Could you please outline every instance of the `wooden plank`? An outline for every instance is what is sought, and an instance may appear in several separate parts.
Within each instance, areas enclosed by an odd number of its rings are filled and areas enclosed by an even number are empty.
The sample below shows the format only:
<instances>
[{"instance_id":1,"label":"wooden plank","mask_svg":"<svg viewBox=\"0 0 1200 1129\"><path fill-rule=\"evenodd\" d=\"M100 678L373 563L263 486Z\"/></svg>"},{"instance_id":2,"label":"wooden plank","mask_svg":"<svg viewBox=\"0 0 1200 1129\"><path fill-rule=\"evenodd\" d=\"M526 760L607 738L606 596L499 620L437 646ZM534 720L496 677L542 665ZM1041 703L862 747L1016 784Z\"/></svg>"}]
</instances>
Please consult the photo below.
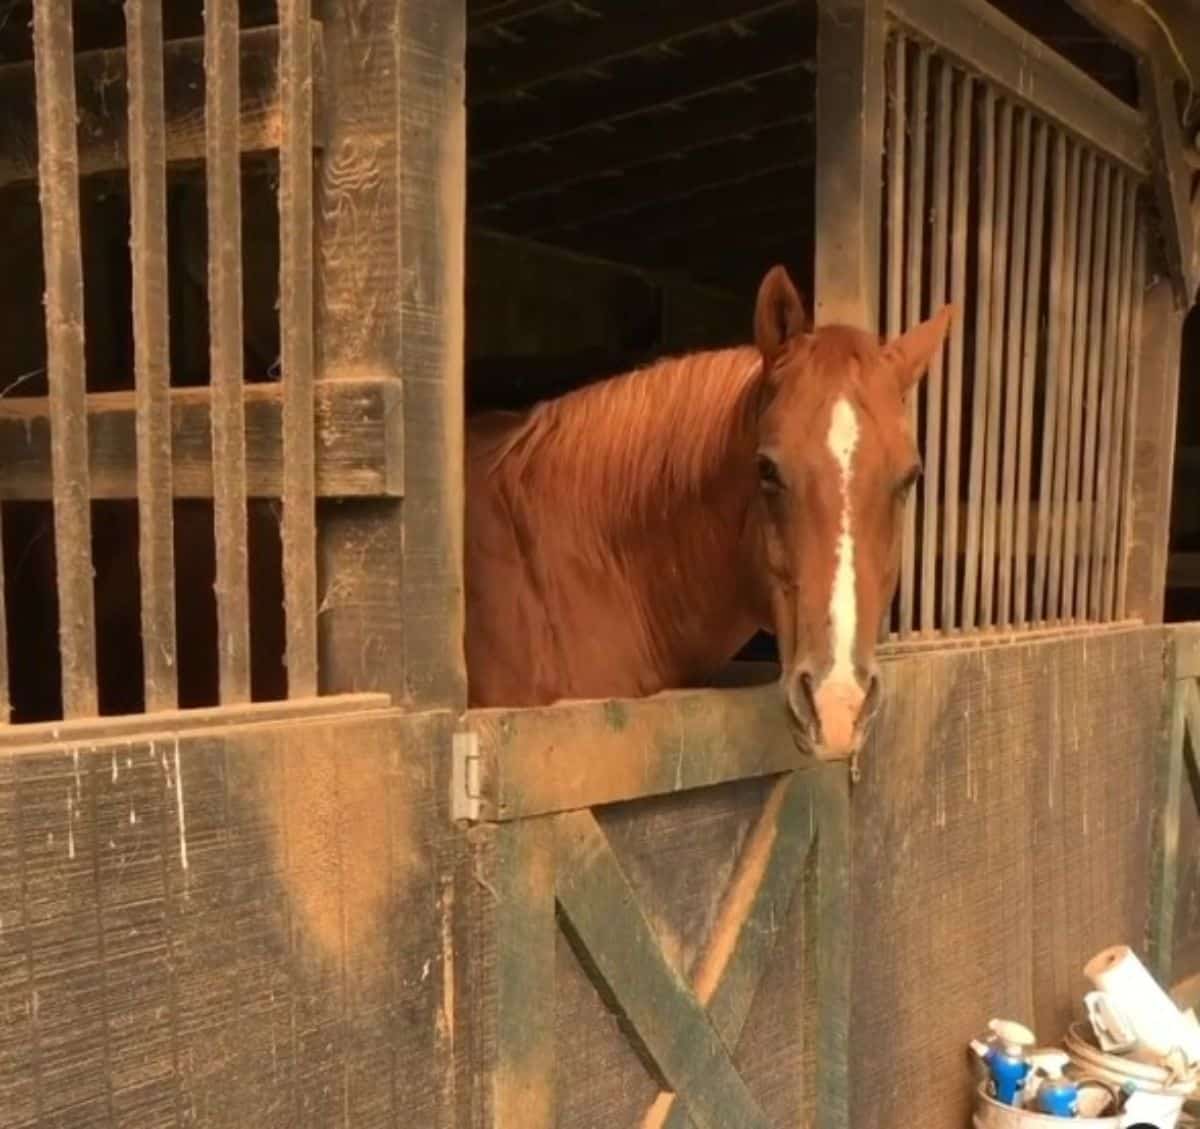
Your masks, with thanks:
<instances>
[{"instance_id":1,"label":"wooden plank","mask_svg":"<svg viewBox=\"0 0 1200 1129\"><path fill-rule=\"evenodd\" d=\"M506 820L577 809L790 770L807 762L795 745L776 684L714 694L709 691L672 692L644 699L573 703L524 710L472 710L467 715L467 726L479 735L481 819Z\"/></svg>"},{"instance_id":2,"label":"wooden plank","mask_svg":"<svg viewBox=\"0 0 1200 1129\"><path fill-rule=\"evenodd\" d=\"M1110 487L1115 446L1119 454L1119 446L1114 443L1114 428L1119 428L1120 421L1115 410L1118 350L1119 294L1122 274L1121 246L1125 220L1125 184L1122 175L1114 174L1110 190L1110 219L1108 227L1107 270L1105 281L1104 344L1096 468L1095 511L1092 529L1090 588L1088 598L1089 618L1097 622L1107 616L1107 604L1103 598L1105 586L1112 590L1116 563L1106 551L1110 530L1115 529L1115 520L1110 509L1113 496Z\"/></svg>"},{"instance_id":3,"label":"wooden plank","mask_svg":"<svg viewBox=\"0 0 1200 1129\"><path fill-rule=\"evenodd\" d=\"M3 543L3 506L0 504L0 728L8 725L11 715L11 701L8 656L7 598L6 591L4 556L2 551Z\"/></svg>"},{"instance_id":4,"label":"wooden plank","mask_svg":"<svg viewBox=\"0 0 1200 1129\"><path fill-rule=\"evenodd\" d=\"M556 1034L555 944L558 932L555 919L556 835L554 820L546 818L501 825L491 829L495 862L491 882L496 900L489 919L494 932L496 994L494 1024L496 1056L490 1079L492 1109L489 1124L497 1129L555 1129L557 1118L555 1094Z\"/></svg>"},{"instance_id":5,"label":"wooden plank","mask_svg":"<svg viewBox=\"0 0 1200 1129\"><path fill-rule=\"evenodd\" d=\"M866 328L878 326L880 245L879 217L883 131L884 16L882 0L818 0L818 30L817 121L815 310L817 323L842 323Z\"/></svg>"},{"instance_id":6,"label":"wooden plank","mask_svg":"<svg viewBox=\"0 0 1200 1129\"><path fill-rule=\"evenodd\" d=\"M1174 677L1178 679L1200 679L1200 625L1192 624L1175 624L1170 627L1174 659Z\"/></svg>"},{"instance_id":7,"label":"wooden plank","mask_svg":"<svg viewBox=\"0 0 1200 1129\"><path fill-rule=\"evenodd\" d=\"M1053 499L1050 522L1051 536L1046 612L1049 619L1058 623L1068 618L1062 597L1062 582L1065 568L1063 557L1067 518L1066 503L1068 455L1073 384L1072 377L1072 357L1075 311L1079 278L1076 258L1080 239L1080 208L1082 149L1078 146L1071 146L1067 183L1067 225L1061 279L1063 291L1062 318L1060 324L1060 348L1058 356L1058 408L1056 424Z\"/></svg>"},{"instance_id":8,"label":"wooden plank","mask_svg":"<svg viewBox=\"0 0 1200 1129\"><path fill-rule=\"evenodd\" d=\"M924 250L926 230L926 163L930 53L924 49L918 52L912 117L907 127L912 137L911 159L905 162L907 171L911 177L908 204L909 211L907 224L908 246L905 267L907 282L905 301L906 329L919 324L922 316L922 290L924 279ZM902 639L910 636L913 630L916 574L916 490L909 490L905 502L903 523L899 632ZM909 396L908 417L913 436L917 435L918 399L923 390L918 386Z\"/></svg>"},{"instance_id":9,"label":"wooden plank","mask_svg":"<svg viewBox=\"0 0 1200 1129\"><path fill-rule=\"evenodd\" d=\"M1087 331L1088 348L1083 426L1083 453L1080 504L1079 552L1077 569L1075 615L1080 621L1089 619L1088 605L1093 527L1095 520L1095 480L1099 426L1099 394L1101 355L1104 348L1104 319L1106 270L1112 169L1106 163L1098 168L1098 199L1092 234L1092 265L1090 318Z\"/></svg>"},{"instance_id":10,"label":"wooden plank","mask_svg":"<svg viewBox=\"0 0 1200 1129\"><path fill-rule=\"evenodd\" d=\"M0 752L6 753L64 744L97 745L135 739L148 735L181 735L325 717L336 717L386 709L391 705L387 695L365 693L328 696L306 700L252 703L239 706L164 711L156 714L142 714L27 724L9 727L0 736Z\"/></svg>"},{"instance_id":11,"label":"wooden plank","mask_svg":"<svg viewBox=\"0 0 1200 1129\"><path fill-rule=\"evenodd\" d=\"M1074 599L1077 563L1079 508L1082 480L1084 407L1088 339L1087 335L1091 296L1091 266L1096 198L1096 157L1086 151L1083 156L1083 180L1076 265L1077 278L1072 337L1070 410L1066 474L1066 523L1064 530L1062 593L1062 615L1068 619L1077 618Z\"/></svg>"},{"instance_id":12,"label":"wooden plank","mask_svg":"<svg viewBox=\"0 0 1200 1129\"><path fill-rule=\"evenodd\" d=\"M1033 175L1033 195L1025 288L1026 298L1024 332L1022 348L1020 426L1016 514L1015 569L1016 626L1027 628L1032 613L1035 621L1040 617L1031 612L1029 588L1029 562L1031 543L1031 483L1033 452L1033 436L1032 429L1040 331L1042 273L1046 256L1043 247L1045 224L1045 200L1047 185L1047 162L1050 128L1046 123L1035 123L1036 136ZM1043 451L1047 451L1054 424L1048 404L1043 415ZM1043 455L1041 477L1045 487L1041 497L1048 496L1050 459ZM1048 365L1047 400L1054 376ZM1052 277L1057 264L1052 255L1049 269ZM1057 238L1061 222L1056 218L1058 226L1052 239ZM1055 196L1056 208L1061 197ZM1053 349L1048 349L1048 356L1053 356Z\"/></svg>"},{"instance_id":13,"label":"wooden plank","mask_svg":"<svg viewBox=\"0 0 1200 1129\"><path fill-rule=\"evenodd\" d=\"M785 921L813 839L814 823L812 773L794 772L777 780L741 853L705 949L692 967L691 985L698 1001L705 1006L712 1024L726 1046L737 1048L775 940L777 923ZM662 1091L642 1122L641 1129L689 1129L687 1102L679 1102L672 1091Z\"/></svg>"},{"instance_id":14,"label":"wooden plank","mask_svg":"<svg viewBox=\"0 0 1200 1129\"><path fill-rule=\"evenodd\" d=\"M282 109L282 133L279 175L280 259L280 318L283 397L283 514L282 535L286 625L286 660L289 696L308 697L317 692L317 611L314 410L314 345L313 78L306 31L310 24L310 0L280 0L280 98Z\"/></svg>"},{"instance_id":15,"label":"wooden plank","mask_svg":"<svg viewBox=\"0 0 1200 1129\"><path fill-rule=\"evenodd\" d=\"M988 366L986 444L985 451L981 557L981 599L980 626L991 627L997 623L996 606L997 541L1000 494L1000 448L1005 377L1004 358L1004 318L1007 300L1005 263L1011 252L1009 237L1012 216L1012 158L1013 108L1010 101L1001 101L998 128L999 146L995 169L997 180L993 234L990 263L992 272L988 348L985 362Z\"/></svg>"},{"instance_id":16,"label":"wooden plank","mask_svg":"<svg viewBox=\"0 0 1200 1129\"><path fill-rule=\"evenodd\" d=\"M1131 403L1130 361L1134 354L1132 338L1132 300L1135 233L1139 225L1138 184L1131 178L1125 176L1123 185L1124 203L1124 224L1120 263L1117 336L1117 382L1114 408L1110 484L1110 523L1106 552L1109 563L1102 600L1106 617L1112 619L1118 616L1118 593L1121 562L1125 559L1123 529L1126 466L1131 464L1132 451L1127 441Z\"/></svg>"},{"instance_id":17,"label":"wooden plank","mask_svg":"<svg viewBox=\"0 0 1200 1129\"><path fill-rule=\"evenodd\" d=\"M245 422L243 399L242 264L240 161L238 146L239 74L238 7L235 0L205 0L206 133L211 407L214 521L216 545L216 584L220 699L223 704L241 703L250 699L250 674Z\"/></svg>"},{"instance_id":18,"label":"wooden plank","mask_svg":"<svg viewBox=\"0 0 1200 1129\"><path fill-rule=\"evenodd\" d=\"M1171 984L1175 928L1175 915L1179 875L1179 838L1184 769L1185 740L1200 740L1200 699L1193 679L1176 680L1168 677L1168 685L1166 731L1155 758L1154 842L1152 852L1150 894L1151 904L1147 953L1149 966L1161 983ZM1174 673L1173 664L1169 664L1168 675Z\"/></svg>"},{"instance_id":19,"label":"wooden plank","mask_svg":"<svg viewBox=\"0 0 1200 1129\"><path fill-rule=\"evenodd\" d=\"M934 632L937 622L937 603L938 522L943 460L942 422L944 401L946 348L942 347L932 359L926 383L926 425L924 452L921 606L921 629L924 634ZM947 301L947 265L950 249L950 161L954 104L954 71L946 61L939 66L934 163L933 223L931 249L930 309L939 309ZM952 485L948 484L945 496L957 495L957 477L956 473ZM947 557L943 565L944 571L954 571L955 562ZM943 627L950 628L952 621L943 619Z\"/></svg>"},{"instance_id":20,"label":"wooden plank","mask_svg":"<svg viewBox=\"0 0 1200 1129\"><path fill-rule=\"evenodd\" d=\"M977 238L976 329L972 371L973 377L972 416L969 481L966 519L967 530L961 627L968 630L980 626L981 545L985 502L985 454L991 373L990 358L990 338L992 321L993 241L995 220L996 148L996 93L990 85L985 85L980 160L980 207Z\"/></svg>"},{"instance_id":21,"label":"wooden plank","mask_svg":"<svg viewBox=\"0 0 1200 1129\"><path fill-rule=\"evenodd\" d=\"M900 22L964 63L1030 109L1057 123L1138 174L1148 172L1143 124L1139 114L993 6L981 0L963 0L952 7L937 0L890 0L889 8Z\"/></svg>"},{"instance_id":22,"label":"wooden plank","mask_svg":"<svg viewBox=\"0 0 1200 1129\"><path fill-rule=\"evenodd\" d=\"M947 448L944 535L943 539L942 616L944 629L951 630L966 623L959 616L957 587L959 548L959 524L962 394L963 385L966 306L966 255L954 254L951 266L951 300L962 313L950 326L946 435ZM961 74L957 80L958 92L955 114L954 143L954 195L951 246L960 248L967 245L969 205L972 164L971 149L974 91L973 79Z\"/></svg>"},{"instance_id":23,"label":"wooden plank","mask_svg":"<svg viewBox=\"0 0 1200 1129\"><path fill-rule=\"evenodd\" d=\"M698 1000L666 958L605 835L590 812L577 812L559 817L556 892L568 934L582 961L591 968L633 1031L639 1043L671 1089L688 1103L690 1119L697 1129L725 1129L732 1124L751 1129L767 1129L768 1122L729 1059L729 1053Z\"/></svg>"},{"instance_id":24,"label":"wooden plank","mask_svg":"<svg viewBox=\"0 0 1200 1129\"><path fill-rule=\"evenodd\" d=\"M1012 218L1012 237L1009 253L1007 288L1007 332L1004 357L1003 378L1005 396L1003 434L1005 438L1002 462L999 509L997 623L1000 627L1010 627L1014 620L1013 581L1015 546L1017 456L1020 448L1020 405L1023 364L1022 348L1023 320L1025 316L1027 256L1034 257L1029 235L1030 164L1032 143L1032 114L1025 112L1020 115L1016 145L1015 180L1015 199Z\"/></svg>"},{"instance_id":25,"label":"wooden plank","mask_svg":"<svg viewBox=\"0 0 1200 1129\"><path fill-rule=\"evenodd\" d=\"M166 205L166 133L164 113L163 29L161 0L131 0L126 9L129 86L129 142L132 305L135 373L139 571L145 707L150 712L173 709L178 705L173 531L170 366Z\"/></svg>"},{"instance_id":26,"label":"wooden plank","mask_svg":"<svg viewBox=\"0 0 1200 1129\"><path fill-rule=\"evenodd\" d=\"M1143 329L1143 314L1146 297L1146 222L1138 208L1135 220L1134 250L1130 288L1131 315L1128 368L1128 381L1123 448L1124 460L1122 472L1121 505L1122 544L1118 561L1116 601L1119 614L1125 617L1129 610L1129 587L1131 559L1134 551L1136 466L1138 454L1139 424L1138 415L1142 401L1141 366L1146 344ZM1151 359L1155 355L1151 345Z\"/></svg>"},{"instance_id":27,"label":"wooden plank","mask_svg":"<svg viewBox=\"0 0 1200 1129\"><path fill-rule=\"evenodd\" d=\"M79 53L75 58L78 120L78 160L80 176L122 172L129 164L128 86L130 63L124 49L116 48ZM204 114L205 77L202 38L168 39L162 56L165 159L170 166L200 165L205 157ZM278 30L273 26L245 30L239 37L241 84L238 123L238 148L242 154L267 154L279 149L281 130L278 82ZM0 186L36 180L38 156L33 65L26 62L0 66L0 104L7 109L0 123ZM309 28L314 75L314 99L322 105L324 88L323 45L320 22L313 21Z\"/></svg>"},{"instance_id":28,"label":"wooden plank","mask_svg":"<svg viewBox=\"0 0 1200 1129\"><path fill-rule=\"evenodd\" d=\"M89 716L98 713L95 643L95 620L91 549L91 509L86 424L84 405L86 392L82 260L80 231L72 18L70 0L52 0L34 6L34 36L39 144L39 179L42 219L49 410L53 439L51 449L60 646L64 713L69 717Z\"/></svg>"},{"instance_id":29,"label":"wooden plank","mask_svg":"<svg viewBox=\"0 0 1200 1129\"><path fill-rule=\"evenodd\" d=\"M400 497L403 493L402 385L396 381L370 379L315 383L316 489L320 497ZM86 408L92 497L103 499L137 498L136 439L136 396L131 392L88 394ZM0 501L48 500L52 495L50 424L47 400L32 398L0 399L0 445L6 453L5 475L0 479ZM171 415L172 485L174 497L212 498L213 490L209 388L172 388L169 393ZM247 492L250 497L280 498L283 490L282 393L279 383L247 384L244 398L247 453Z\"/></svg>"}]
</instances>

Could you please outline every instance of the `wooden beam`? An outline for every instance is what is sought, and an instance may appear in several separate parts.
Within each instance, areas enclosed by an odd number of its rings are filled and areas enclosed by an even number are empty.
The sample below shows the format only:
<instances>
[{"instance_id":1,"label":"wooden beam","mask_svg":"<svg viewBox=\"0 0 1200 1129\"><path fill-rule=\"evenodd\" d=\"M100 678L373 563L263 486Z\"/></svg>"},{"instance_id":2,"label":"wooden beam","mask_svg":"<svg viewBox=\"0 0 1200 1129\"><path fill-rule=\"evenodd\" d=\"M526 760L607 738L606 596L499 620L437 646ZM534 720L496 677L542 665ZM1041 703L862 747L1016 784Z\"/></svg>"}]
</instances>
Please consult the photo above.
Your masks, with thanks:
<instances>
[{"instance_id":1,"label":"wooden beam","mask_svg":"<svg viewBox=\"0 0 1200 1129\"><path fill-rule=\"evenodd\" d=\"M399 497L403 491L403 443L400 382L389 379L316 383L316 490L321 497ZM92 498L105 499L137 498L135 399L134 392L92 393L86 398ZM49 407L45 398L0 399L0 447L5 453L4 475L0 476L0 501L50 500L51 496ZM213 484L210 450L210 391L203 387L170 390L173 496L211 499ZM245 386L245 426L247 441L247 489L251 497L280 498L283 490L282 425L282 390L278 382Z\"/></svg>"},{"instance_id":2,"label":"wooden beam","mask_svg":"<svg viewBox=\"0 0 1200 1129\"><path fill-rule=\"evenodd\" d=\"M554 190L532 191L509 203L480 206L472 211L472 219L513 232L537 236L634 215L649 207L661 207L671 201L688 201L714 189L786 174L810 166L814 156L811 130L800 121L789 121L766 128L749 137L739 136L679 155L669 154L655 162ZM792 190L800 191L800 182Z\"/></svg>"},{"instance_id":3,"label":"wooden beam","mask_svg":"<svg viewBox=\"0 0 1200 1129\"><path fill-rule=\"evenodd\" d=\"M880 218L884 124L884 0L818 0L818 20L817 157L816 196L816 322L842 323L873 331L879 327Z\"/></svg>"},{"instance_id":4,"label":"wooden beam","mask_svg":"<svg viewBox=\"0 0 1200 1129\"><path fill-rule=\"evenodd\" d=\"M705 42L681 43L671 54L627 60L621 67L621 81L560 84L520 99L491 102L471 109L472 157L491 159L514 149L525 150L599 123L614 124L647 111L654 112L802 67L807 94L797 97L797 105L811 104L812 52L805 49L804 17L799 6L788 5L742 25L746 34L728 37L717 51Z\"/></svg>"},{"instance_id":5,"label":"wooden beam","mask_svg":"<svg viewBox=\"0 0 1200 1129\"><path fill-rule=\"evenodd\" d=\"M811 761L797 749L779 688L775 684L715 694L706 690L666 693L647 699L573 703L523 710L490 709L469 711L466 724L479 736L481 819L508 820L577 809L641 797L675 792L791 770Z\"/></svg>"},{"instance_id":6,"label":"wooden beam","mask_svg":"<svg viewBox=\"0 0 1200 1129\"><path fill-rule=\"evenodd\" d=\"M984 0L957 0L952 5L935 0L889 0L889 12L906 28L937 46L1026 106L1049 118L1140 175L1148 171L1144 125L1141 115Z\"/></svg>"},{"instance_id":7,"label":"wooden beam","mask_svg":"<svg viewBox=\"0 0 1200 1129\"><path fill-rule=\"evenodd\" d=\"M556 893L569 937L585 967L594 971L595 978L627 1022L638 1043L671 1089L687 1102L691 1123L698 1129L768 1129L768 1121L730 1060L730 1052L710 1022L698 999L666 957L604 833L591 812L583 811L559 817Z\"/></svg>"},{"instance_id":8,"label":"wooden beam","mask_svg":"<svg viewBox=\"0 0 1200 1129\"><path fill-rule=\"evenodd\" d=\"M1173 643L1174 653L1174 678L1179 679L1200 679L1200 624L1172 624L1168 630Z\"/></svg>"},{"instance_id":9,"label":"wooden beam","mask_svg":"<svg viewBox=\"0 0 1200 1129\"><path fill-rule=\"evenodd\" d=\"M575 25L564 24L557 28L554 46L549 50L543 37L535 36L516 44L505 41L495 52L478 51L473 61L469 101L473 106L574 73L600 70L612 62L652 47L661 50L665 45L754 15L753 0L705 0L701 3L663 5L643 10L637 18L603 18L583 8L573 9L578 13ZM759 0L759 8L780 7L779 0Z\"/></svg>"},{"instance_id":10,"label":"wooden beam","mask_svg":"<svg viewBox=\"0 0 1200 1129\"><path fill-rule=\"evenodd\" d=\"M80 53L75 60L78 109L79 172L83 176L121 171L128 166L128 69L125 49L110 49ZM166 161L173 165L203 162L205 154L204 121L205 79L202 38L167 41L163 58ZM277 151L281 137L278 60L278 28L270 27L246 30L239 35L241 72L239 143L242 154ZM17 63L0 67L0 103L6 111L0 117L0 186L37 179L37 129L34 105L33 64ZM324 89L322 25L314 20L310 26L315 101L320 105Z\"/></svg>"}]
</instances>

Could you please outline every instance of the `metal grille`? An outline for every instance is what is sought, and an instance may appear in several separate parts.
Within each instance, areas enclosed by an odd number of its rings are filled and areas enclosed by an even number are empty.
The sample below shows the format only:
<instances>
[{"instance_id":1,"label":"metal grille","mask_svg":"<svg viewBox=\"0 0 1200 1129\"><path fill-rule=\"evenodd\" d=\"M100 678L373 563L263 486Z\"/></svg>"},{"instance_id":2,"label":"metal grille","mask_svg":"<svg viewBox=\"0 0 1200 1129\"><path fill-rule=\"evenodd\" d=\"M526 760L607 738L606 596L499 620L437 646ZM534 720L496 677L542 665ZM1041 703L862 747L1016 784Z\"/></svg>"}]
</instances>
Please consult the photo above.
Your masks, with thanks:
<instances>
[{"instance_id":1,"label":"metal grille","mask_svg":"<svg viewBox=\"0 0 1200 1129\"><path fill-rule=\"evenodd\" d=\"M1124 618L1137 360L1145 242L1136 175L927 45L896 31L888 42L881 330L893 337L951 300L960 309L950 339L909 405L923 454L926 475L907 505L899 588L891 628L900 639L949 632L1111 622Z\"/></svg>"}]
</instances>

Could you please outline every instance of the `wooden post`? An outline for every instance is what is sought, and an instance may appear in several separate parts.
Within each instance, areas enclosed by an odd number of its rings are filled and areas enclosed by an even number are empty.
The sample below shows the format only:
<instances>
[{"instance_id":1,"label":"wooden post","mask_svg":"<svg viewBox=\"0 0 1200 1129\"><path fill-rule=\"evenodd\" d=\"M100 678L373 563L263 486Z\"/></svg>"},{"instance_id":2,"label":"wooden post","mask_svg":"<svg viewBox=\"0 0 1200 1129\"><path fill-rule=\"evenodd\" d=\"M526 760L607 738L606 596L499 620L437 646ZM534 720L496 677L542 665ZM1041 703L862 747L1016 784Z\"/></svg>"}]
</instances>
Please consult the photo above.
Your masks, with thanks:
<instances>
[{"instance_id":1,"label":"wooden post","mask_svg":"<svg viewBox=\"0 0 1200 1129\"><path fill-rule=\"evenodd\" d=\"M884 105L884 8L882 0L820 0L818 19L817 127L815 308L817 323L844 323L871 330L878 326L880 253L880 222Z\"/></svg>"},{"instance_id":2,"label":"wooden post","mask_svg":"<svg viewBox=\"0 0 1200 1129\"><path fill-rule=\"evenodd\" d=\"M319 640L323 689L368 688L388 691L397 703L455 705L465 702L462 581L462 439L463 237L465 204L464 5L426 0L385 0L365 6L330 3L323 4L329 93L317 215L319 255L317 312L318 372L323 380L375 376L404 383L405 475L404 501L380 500L326 504L319 511Z\"/></svg>"}]
</instances>

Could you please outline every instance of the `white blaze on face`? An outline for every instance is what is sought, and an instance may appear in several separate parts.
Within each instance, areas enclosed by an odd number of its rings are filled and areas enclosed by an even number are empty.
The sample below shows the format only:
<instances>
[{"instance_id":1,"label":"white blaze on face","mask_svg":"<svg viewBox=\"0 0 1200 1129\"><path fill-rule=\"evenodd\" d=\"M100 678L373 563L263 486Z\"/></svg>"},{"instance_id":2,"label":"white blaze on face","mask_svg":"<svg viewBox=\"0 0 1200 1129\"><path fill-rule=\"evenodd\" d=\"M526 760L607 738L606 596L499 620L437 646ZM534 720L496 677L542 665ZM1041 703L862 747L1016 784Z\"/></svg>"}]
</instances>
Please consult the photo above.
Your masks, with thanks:
<instances>
[{"instance_id":1,"label":"white blaze on face","mask_svg":"<svg viewBox=\"0 0 1200 1129\"><path fill-rule=\"evenodd\" d=\"M827 440L828 447L838 467L841 498L841 519L835 554L835 565L829 611L833 666L828 677L833 682L854 682L853 650L857 632L857 608L854 540L851 531L851 487L853 460L859 437L859 422L853 406L845 399L838 399L833 406Z\"/></svg>"}]
</instances>

